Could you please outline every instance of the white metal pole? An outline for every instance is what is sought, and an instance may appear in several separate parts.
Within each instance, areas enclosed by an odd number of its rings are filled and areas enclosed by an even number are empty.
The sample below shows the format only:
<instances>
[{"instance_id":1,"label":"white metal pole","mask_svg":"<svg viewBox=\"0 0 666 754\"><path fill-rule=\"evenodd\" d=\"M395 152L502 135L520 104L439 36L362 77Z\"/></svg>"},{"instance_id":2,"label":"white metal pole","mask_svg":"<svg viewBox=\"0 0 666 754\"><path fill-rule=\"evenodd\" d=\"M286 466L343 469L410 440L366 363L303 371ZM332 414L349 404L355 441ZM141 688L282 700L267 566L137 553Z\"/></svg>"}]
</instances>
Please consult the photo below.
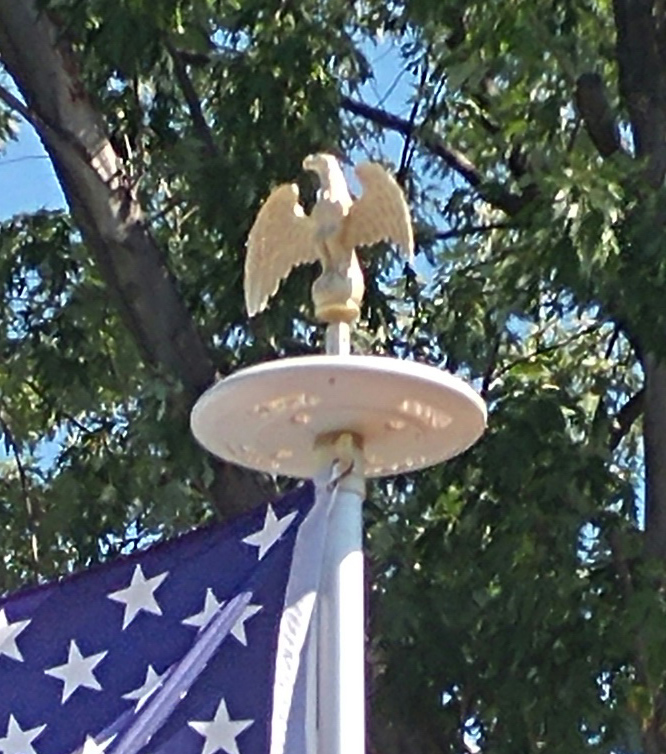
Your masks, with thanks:
<instances>
[{"instance_id":1,"label":"white metal pole","mask_svg":"<svg viewBox=\"0 0 666 754\"><path fill-rule=\"evenodd\" d=\"M365 754L364 594L364 567L362 547L362 505L365 494L365 483L362 465L362 454L357 445L353 445L353 466L337 483L329 522L322 577L318 615L319 657L318 692L318 754ZM344 459L340 462L341 474L351 465L343 466ZM329 468L336 458L331 454Z\"/></svg>"},{"instance_id":2,"label":"white metal pole","mask_svg":"<svg viewBox=\"0 0 666 754\"><path fill-rule=\"evenodd\" d=\"M350 355L350 324L343 322L332 322L327 324L325 336L325 349L327 354L332 355Z\"/></svg>"}]
</instances>

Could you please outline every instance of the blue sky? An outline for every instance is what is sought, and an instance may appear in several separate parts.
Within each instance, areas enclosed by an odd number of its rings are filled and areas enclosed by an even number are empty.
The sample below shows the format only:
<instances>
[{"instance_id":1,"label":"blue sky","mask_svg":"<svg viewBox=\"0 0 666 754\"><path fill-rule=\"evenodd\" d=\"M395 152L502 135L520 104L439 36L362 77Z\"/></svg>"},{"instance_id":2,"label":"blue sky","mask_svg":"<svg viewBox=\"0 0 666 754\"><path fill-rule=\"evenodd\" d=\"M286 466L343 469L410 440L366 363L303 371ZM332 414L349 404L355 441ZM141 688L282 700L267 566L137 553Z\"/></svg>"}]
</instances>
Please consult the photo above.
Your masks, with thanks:
<instances>
[{"instance_id":1,"label":"blue sky","mask_svg":"<svg viewBox=\"0 0 666 754\"><path fill-rule=\"evenodd\" d=\"M31 212L41 209L56 209L64 206L64 199L50 163L39 140L34 131L29 125L21 122L18 141L9 142L0 155L0 219L6 219L18 213Z\"/></svg>"}]
</instances>

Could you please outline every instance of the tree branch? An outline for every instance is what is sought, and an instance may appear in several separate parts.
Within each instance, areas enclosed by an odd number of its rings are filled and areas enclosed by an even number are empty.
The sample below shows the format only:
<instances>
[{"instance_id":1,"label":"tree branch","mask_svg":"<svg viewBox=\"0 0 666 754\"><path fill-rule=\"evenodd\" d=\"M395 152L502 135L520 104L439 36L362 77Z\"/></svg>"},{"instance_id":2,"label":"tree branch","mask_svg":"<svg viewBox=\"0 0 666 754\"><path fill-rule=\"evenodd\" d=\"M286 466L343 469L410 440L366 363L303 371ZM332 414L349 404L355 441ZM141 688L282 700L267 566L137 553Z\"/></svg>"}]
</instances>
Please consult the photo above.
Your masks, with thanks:
<instances>
[{"instance_id":1,"label":"tree branch","mask_svg":"<svg viewBox=\"0 0 666 754\"><path fill-rule=\"evenodd\" d=\"M575 100L576 106L584 122L589 136L601 156L607 158L613 154L621 148L619 129L605 92L603 80L598 73L583 73L576 81Z\"/></svg>"},{"instance_id":2,"label":"tree branch","mask_svg":"<svg viewBox=\"0 0 666 754\"><path fill-rule=\"evenodd\" d=\"M188 73L180 52L167 40L165 43L174 65L174 71L186 102L192 119L194 130L200 141L208 157L218 157L218 151L210 130L203 114L200 101Z\"/></svg>"},{"instance_id":3,"label":"tree branch","mask_svg":"<svg viewBox=\"0 0 666 754\"><path fill-rule=\"evenodd\" d=\"M31 545L31 552L35 568L39 566L40 557L39 554L39 544L37 535L38 515L37 507L30 493L28 476L21 458L21 450L7 422L4 417L0 416L0 427L5 436L7 444L11 448L16 464L20 482L28 523Z\"/></svg>"},{"instance_id":4,"label":"tree branch","mask_svg":"<svg viewBox=\"0 0 666 754\"><path fill-rule=\"evenodd\" d=\"M414 152L412 138L414 134L421 96L420 96L427 79L428 67L427 63L428 51L424 54L424 60L422 66L421 78L418 87L417 93L414 99L408 121L409 125L409 129L405 136L402 152L396 177L399 183L402 185Z\"/></svg>"},{"instance_id":5,"label":"tree branch","mask_svg":"<svg viewBox=\"0 0 666 754\"><path fill-rule=\"evenodd\" d=\"M536 349L532 352L516 359L510 363L501 368L496 374L492 375L492 379L488 378L488 385L492 381L499 379L517 366L530 361L536 357L542 356L557 350L574 342L580 338L591 334L599 329L603 323L599 322L585 328L558 342Z\"/></svg>"},{"instance_id":6,"label":"tree branch","mask_svg":"<svg viewBox=\"0 0 666 754\"><path fill-rule=\"evenodd\" d=\"M422 127L414 129L410 121L373 106L354 100L348 97L343 97L341 102L343 109L379 125L407 136L414 134L423 147L441 159L470 185L478 191L480 196L490 204L510 215L515 215L526 205L527 201L524 196L513 193L502 186L488 182L473 163L462 153L446 144L442 138Z\"/></svg>"},{"instance_id":7,"label":"tree branch","mask_svg":"<svg viewBox=\"0 0 666 754\"><path fill-rule=\"evenodd\" d=\"M434 240L443 241L475 234L490 232L494 230L502 230L509 229L513 226L508 223L492 223L481 225L469 225L447 231L441 231L434 234Z\"/></svg>"},{"instance_id":8,"label":"tree branch","mask_svg":"<svg viewBox=\"0 0 666 754\"><path fill-rule=\"evenodd\" d=\"M481 396L485 399L487 396L490 385L492 381L497 358L501 344L502 338L502 334L498 333L495 338L492 348L490 352L487 364L483 374L482 384L480 392Z\"/></svg>"},{"instance_id":9,"label":"tree branch","mask_svg":"<svg viewBox=\"0 0 666 754\"><path fill-rule=\"evenodd\" d=\"M4 101L8 106L26 120L35 130L40 135L45 134L49 132L60 139L65 142L73 149L81 152L84 157L89 157L84 151L80 141L66 129L60 128L57 122L50 121L44 113L39 113L31 107L26 107L23 103L4 87L0 86L0 100ZM0 54L2 51L2 46L0 43Z\"/></svg>"},{"instance_id":10,"label":"tree branch","mask_svg":"<svg viewBox=\"0 0 666 754\"><path fill-rule=\"evenodd\" d=\"M609 450L614 451L629 431L638 417L642 415L645 405L645 388L642 388L627 401L618 412L613 420L609 440Z\"/></svg>"},{"instance_id":11,"label":"tree branch","mask_svg":"<svg viewBox=\"0 0 666 754\"><path fill-rule=\"evenodd\" d=\"M0 100L4 101L10 109L17 113L32 125L36 127L35 116L23 103L4 87L0 84Z\"/></svg>"},{"instance_id":12,"label":"tree branch","mask_svg":"<svg viewBox=\"0 0 666 754\"><path fill-rule=\"evenodd\" d=\"M68 412L59 407L56 409L48 398L45 392L33 381L26 378L25 383L35 394L42 402L47 409L55 409L57 417L62 418L71 424L84 434L91 434L94 430L86 426Z\"/></svg>"}]
</instances>

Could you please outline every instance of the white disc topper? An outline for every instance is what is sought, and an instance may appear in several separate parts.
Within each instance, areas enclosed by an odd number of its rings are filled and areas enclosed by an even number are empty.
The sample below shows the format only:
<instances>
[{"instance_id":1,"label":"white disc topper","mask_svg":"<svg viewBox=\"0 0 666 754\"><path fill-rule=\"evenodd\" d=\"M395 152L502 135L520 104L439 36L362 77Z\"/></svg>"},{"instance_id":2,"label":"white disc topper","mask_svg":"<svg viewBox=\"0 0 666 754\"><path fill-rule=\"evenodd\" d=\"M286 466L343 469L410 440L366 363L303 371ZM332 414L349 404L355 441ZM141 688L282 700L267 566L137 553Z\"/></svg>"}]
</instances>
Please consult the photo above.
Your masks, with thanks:
<instances>
[{"instance_id":1,"label":"white disc topper","mask_svg":"<svg viewBox=\"0 0 666 754\"><path fill-rule=\"evenodd\" d=\"M486 425L486 409L483 400L463 381L440 369L419 363L378 356L332 356L322 355L283 359L246 368L220 381L201 396L192 413L191 425L195 438L210 452L233 463L269 473L311 479L317 472L318 461L314 446L317 438L334 432L351 432L361 440L367 477L393 475L440 463L464 451L480 437Z\"/></svg>"}]
</instances>

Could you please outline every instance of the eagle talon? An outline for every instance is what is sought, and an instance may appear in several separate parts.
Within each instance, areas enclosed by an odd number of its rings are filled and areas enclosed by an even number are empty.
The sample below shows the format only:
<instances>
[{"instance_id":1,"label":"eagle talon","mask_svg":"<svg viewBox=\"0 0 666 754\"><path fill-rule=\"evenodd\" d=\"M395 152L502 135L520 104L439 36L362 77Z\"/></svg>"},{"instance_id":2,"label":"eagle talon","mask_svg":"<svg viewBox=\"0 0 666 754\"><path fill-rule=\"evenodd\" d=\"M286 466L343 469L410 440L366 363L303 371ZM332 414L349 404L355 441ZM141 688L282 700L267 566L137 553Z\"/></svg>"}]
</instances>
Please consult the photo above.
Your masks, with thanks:
<instances>
[{"instance_id":1,"label":"eagle talon","mask_svg":"<svg viewBox=\"0 0 666 754\"><path fill-rule=\"evenodd\" d=\"M360 314L360 307L364 290L364 285L361 270L357 269L344 276L340 272L334 271L322 274L314 283L311 290L315 311L315 315L318 320L329 323L336 322L352 323Z\"/></svg>"}]
</instances>

